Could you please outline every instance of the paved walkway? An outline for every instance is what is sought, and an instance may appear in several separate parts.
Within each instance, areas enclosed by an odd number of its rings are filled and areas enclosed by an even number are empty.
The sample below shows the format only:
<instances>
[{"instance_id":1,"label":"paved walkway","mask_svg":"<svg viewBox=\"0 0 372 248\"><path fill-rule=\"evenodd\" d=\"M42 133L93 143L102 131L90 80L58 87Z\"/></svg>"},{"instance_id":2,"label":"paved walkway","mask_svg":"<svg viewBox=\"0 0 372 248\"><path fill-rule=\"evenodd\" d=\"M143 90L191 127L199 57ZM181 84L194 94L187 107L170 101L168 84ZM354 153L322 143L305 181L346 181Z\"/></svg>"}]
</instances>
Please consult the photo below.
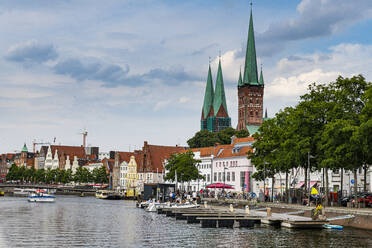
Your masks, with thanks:
<instances>
[{"instance_id":1,"label":"paved walkway","mask_svg":"<svg viewBox=\"0 0 372 248\"><path fill-rule=\"evenodd\" d=\"M290 215L285 213L272 213L272 218L275 219L287 220L296 221L308 221L312 219L308 217L294 215ZM267 211L265 210L260 211L254 210L250 210L250 215L252 216L267 217ZM238 208L234 208L234 212L241 214L246 214L245 209ZM227 210L230 208L227 206L212 206L212 208L216 209L220 209ZM291 212L293 211L289 211L287 212Z\"/></svg>"}]
</instances>

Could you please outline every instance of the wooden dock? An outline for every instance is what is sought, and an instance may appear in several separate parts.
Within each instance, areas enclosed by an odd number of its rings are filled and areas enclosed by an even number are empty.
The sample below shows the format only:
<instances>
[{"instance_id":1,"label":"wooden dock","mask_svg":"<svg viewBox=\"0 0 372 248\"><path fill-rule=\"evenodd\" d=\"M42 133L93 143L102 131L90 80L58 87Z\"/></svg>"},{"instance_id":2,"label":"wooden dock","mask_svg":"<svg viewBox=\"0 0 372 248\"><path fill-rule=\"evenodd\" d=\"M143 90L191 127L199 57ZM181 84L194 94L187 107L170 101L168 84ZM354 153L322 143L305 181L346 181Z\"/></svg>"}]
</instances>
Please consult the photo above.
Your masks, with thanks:
<instances>
[{"instance_id":1,"label":"wooden dock","mask_svg":"<svg viewBox=\"0 0 372 248\"><path fill-rule=\"evenodd\" d=\"M323 225L328 223L328 221L313 220L308 217L294 215L294 212L282 213L272 213L271 216L267 216L267 211L259 211L267 209L254 210L250 210L248 215L243 209L238 209L231 211L221 208L159 208L157 211L158 214L166 214L167 217L173 217L177 220L186 220L188 224L200 223L202 228L207 228L226 227L230 228L235 227L254 227L255 224L265 224L273 226L291 228L311 229L318 228L323 228Z\"/></svg>"}]
</instances>

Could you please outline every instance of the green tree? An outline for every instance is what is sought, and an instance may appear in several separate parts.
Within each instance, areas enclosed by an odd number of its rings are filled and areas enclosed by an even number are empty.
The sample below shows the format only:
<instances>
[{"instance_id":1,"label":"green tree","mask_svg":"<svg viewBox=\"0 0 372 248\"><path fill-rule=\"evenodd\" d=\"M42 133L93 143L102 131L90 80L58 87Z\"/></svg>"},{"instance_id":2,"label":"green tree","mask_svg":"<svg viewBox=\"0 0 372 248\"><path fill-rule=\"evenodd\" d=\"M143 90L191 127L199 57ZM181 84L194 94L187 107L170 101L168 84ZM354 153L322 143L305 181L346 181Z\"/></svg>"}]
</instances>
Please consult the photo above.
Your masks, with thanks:
<instances>
[{"instance_id":1,"label":"green tree","mask_svg":"<svg viewBox=\"0 0 372 248\"><path fill-rule=\"evenodd\" d=\"M92 182L93 180L92 174L87 168L79 167L78 167L75 174L74 175L74 180L75 182L84 183Z\"/></svg>"},{"instance_id":2,"label":"green tree","mask_svg":"<svg viewBox=\"0 0 372 248\"><path fill-rule=\"evenodd\" d=\"M196 165L202 161L194 159L194 155L192 151L189 151L185 153L176 153L172 154L170 158L167 162L165 166L165 167L168 171L166 175L165 176L165 180L170 180L175 181L175 176L177 172L177 180L183 182L188 182L192 180L203 179L204 179L204 176L200 174L196 166Z\"/></svg>"},{"instance_id":3,"label":"green tree","mask_svg":"<svg viewBox=\"0 0 372 248\"><path fill-rule=\"evenodd\" d=\"M210 132L206 130L204 130L197 132L192 138L187 141L188 144L190 148L196 148L214 146L217 142L218 144L219 140L216 134L217 133Z\"/></svg>"},{"instance_id":4,"label":"green tree","mask_svg":"<svg viewBox=\"0 0 372 248\"><path fill-rule=\"evenodd\" d=\"M102 183L100 184L108 183L108 177L109 175L107 174L105 166L100 166L102 167L96 168L94 169L92 173L93 181L96 183Z\"/></svg>"},{"instance_id":5,"label":"green tree","mask_svg":"<svg viewBox=\"0 0 372 248\"><path fill-rule=\"evenodd\" d=\"M230 127L225 129L218 132L217 131L218 142L221 144L231 144L231 137L235 135L236 134L236 130L233 128Z\"/></svg>"},{"instance_id":6,"label":"green tree","mask_svg":"<svg viewBox=\"0 0 372 248\"><path fill-rule=\"evenodd\" d=\"M216 145L217 143L222 144L230 144L231 142L231 138L232 136L236 136L238 138L248 137L250 133L246 130L240 130L238 131L230 127L219 132L215 133L205 130L197 132L192 138L187 141L188 144L190 148L193 148L208 147Z\"/></svg>"},{"instance_id":7,"label":"green tree","mask_svg":"<svg viewBox=\"0 0 372 248\"><path fill-rule=\"evenodd\" d=\"M244 129L240 130L235 132L235 136L238 138L242 138L249 137L250 134L249 134L248 130Z\"/></svg>"},{"instance_id":8,"label":"green tree","mask_svg":"<svg viewBox=\"0 0 372 248\"><path fill-rule=\"evenodd\" d=\"M38 169L37 171L36 169L35 176L35 182L40 183L44 183L46 182L45 171L44 169Z\"/></svg>"},{"instance_id":9,"label":"green tree","mask_svg":"<svg viewBox=\"0 0 372 248\"><path fill-rule=\"evenodd\" d=\"M19 180L19 167L17 165L13 163L9 169L8 174L7 172L6 179L7 181L14 180Z\"/></svg>"}]
</instances>

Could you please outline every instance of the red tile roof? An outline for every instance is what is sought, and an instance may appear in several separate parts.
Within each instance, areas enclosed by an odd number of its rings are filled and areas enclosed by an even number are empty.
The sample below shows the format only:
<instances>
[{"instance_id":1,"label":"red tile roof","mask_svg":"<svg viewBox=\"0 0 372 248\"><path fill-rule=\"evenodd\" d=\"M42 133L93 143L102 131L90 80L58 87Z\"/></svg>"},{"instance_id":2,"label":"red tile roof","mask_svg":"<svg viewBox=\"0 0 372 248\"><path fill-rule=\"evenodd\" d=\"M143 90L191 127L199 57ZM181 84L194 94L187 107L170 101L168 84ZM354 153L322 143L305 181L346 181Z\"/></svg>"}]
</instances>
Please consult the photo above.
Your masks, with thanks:
<instances>
[{"instance_id":1,"label":"red tile roof","mask_svg":"<svg viewBox=\"0 0 372 248\"><path fill-rule=\"evenodd\" d=\"M222 150L221 151L218 155L217 158L223 158L234 157L243 156L247 156L248 151L252 151L252 148L248 146L243 146L245 147L241 147L237 152L233 153L233 147L229 148L226 148Z\"/></svg>"},{"instance_id":2,"label":"red tile roof","mask_svg":"<svg viewBox=\"0 0 372 248\"><path fill-rule=\"evenodd\" d=\"M124 161L128 163L129 163L131 155L132 156L134 156L137 164L137 170L138 172L141 167L142 169L143 157L143 152L137 150L133 152L117 152L119 157L119 164L123 162Z\"/></svg>"},{"instance_id":3,"label":"red tile roof","mask_svg":"<svg viewBox=\"0 0 372 248\"><path fill-rule=\"evenodd\" d=\"M256 140L252 137L246 137L244 138L237 138L234 140L234 144L240 143L251 142L255 141Z\"/></svg>"},{"instance_id":4,"label":"red tile roof","mask_svg":"<svg viewBox=\"0 0 372 248\"><path fill-rule=\"evenodd\" d=\"M146 141L142 150L144 154L143 155L143 163L139 171L144 171L159 172L159 173L163 172L163 164L164 160L170 158L171 154L175 153L179 153L185 151L185 147L173 146L166 146L152 145L148 145Z\"/></svg>"},{"instance_id":5,"label":"red tile roof","mask_svg":"<svg viewBox=\"0 0 372 248\"><path fill-rule=\"evenodd\" d=\"M54 157L55 151L56 150L58 150L58 155L59 157L64 156L69 156L70 160L73 160L75 155L78 158L86 158L85 148L81 146L63 146L51 145L52 156L53 155Z\"/></svg>"}]
</instances>

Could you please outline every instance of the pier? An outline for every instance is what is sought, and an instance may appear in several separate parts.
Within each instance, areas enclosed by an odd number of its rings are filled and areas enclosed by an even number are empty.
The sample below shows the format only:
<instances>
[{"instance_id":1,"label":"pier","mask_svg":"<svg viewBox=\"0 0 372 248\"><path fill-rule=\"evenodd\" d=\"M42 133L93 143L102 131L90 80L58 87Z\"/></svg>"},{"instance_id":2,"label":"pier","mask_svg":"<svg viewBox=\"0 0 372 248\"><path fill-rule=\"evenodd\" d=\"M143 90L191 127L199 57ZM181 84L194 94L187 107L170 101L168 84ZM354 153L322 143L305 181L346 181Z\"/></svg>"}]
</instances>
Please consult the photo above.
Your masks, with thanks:
<instances>
[{"instance_id":1,"label":"pier","mask_svg":"<svg viewBox=\"0 0 372 248\"><path fill-rule=\"evenodd\" d=\"M301 212L276 213L271 213L271 209L264 208L253 210L234 209L231 205L230 209L218 207L210 208L201 207L199 208L174 208L170 207L160 208L156 209L158 214L163 214L167 217L175 218L177 220L186 220L187 224L200 224L202 228L220 228L224 227L231 228L237 227L242 228L252 228L256 224L264 224L279 227L298 229L318 229L323 228L323 225L329 222L326 220L313 220L308 217L294 215L297 214Z\"/></svg>"}]
</instances>

